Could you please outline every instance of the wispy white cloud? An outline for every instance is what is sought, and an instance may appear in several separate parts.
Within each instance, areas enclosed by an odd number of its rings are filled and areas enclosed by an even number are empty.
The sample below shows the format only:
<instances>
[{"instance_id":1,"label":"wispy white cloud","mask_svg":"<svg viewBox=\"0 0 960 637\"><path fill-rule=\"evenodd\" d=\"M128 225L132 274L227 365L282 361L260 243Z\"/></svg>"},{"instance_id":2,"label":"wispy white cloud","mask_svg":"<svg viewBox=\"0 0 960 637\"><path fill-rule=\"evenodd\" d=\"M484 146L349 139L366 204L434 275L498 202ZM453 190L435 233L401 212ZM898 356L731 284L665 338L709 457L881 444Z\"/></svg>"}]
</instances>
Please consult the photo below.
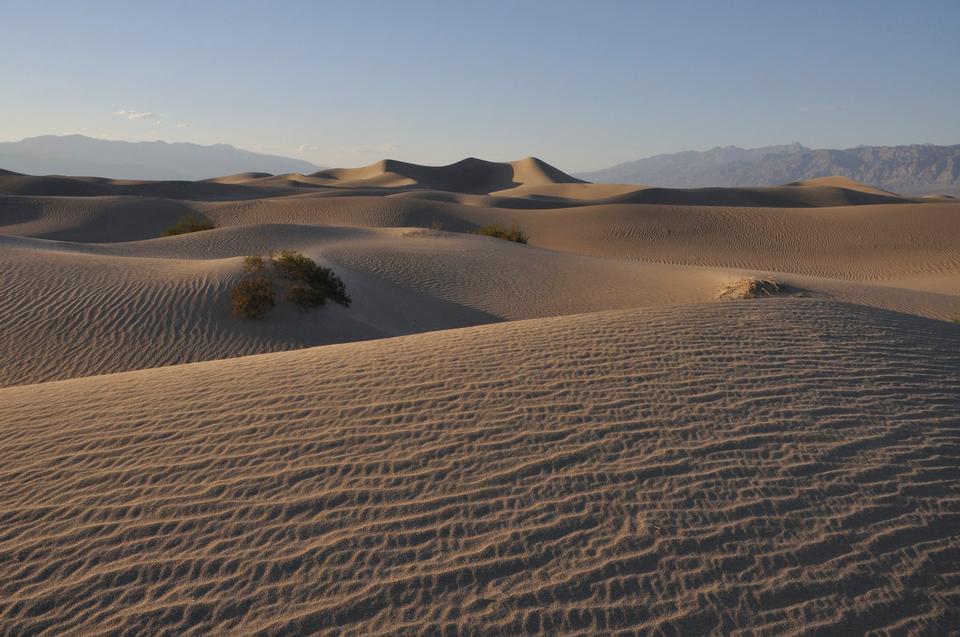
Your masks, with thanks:
<instances>
[{"instance_id":1,"label":"wispy white cloud","mask_svg":"<svg viewBox=\"0 0 960 637\"><path fill-rule=\"evenodd\" d=\"M310 145L302 144L297 147L296 152L302 154L312 152L316 152L322 149L316 145Z\"/></svg>"},{"instance_id":2,"label":"wispy white cloud","mask_svg":"<svg viewBox=\"0 0 960 637\"><path fill-rule=\"evenodd\" d=\"M391 152L397 149L396 143L386 142L379 145L363 145L353 148L352 152L360 154L376 154L378 155Z\"/></svg>"},{"instance_id":3,"label":"wispy white cloud","mask_svg":"<svg viewBox=\"0 0 960 637\"><path fill-rule=\"evenodd\" d=\"M159 117L156 113L152 112L128 110L121 110L113 112L113 115L125 117L129 120L133 121L137 120L154 119L159 119Z\"/></svg>"},{"instance_id":4,"label":"wispy white cloud","mask_svg":"<svg viewBox=\"0 0 960 637\"><path fill-rule=\"evenodd\" d=\"M816 106L802 106L797 109L801 112L833 112L841 109L836 105L818 105Z\"/></svg>"},{"instance_id":5,"label":"wispy white cloud","mask_svg":"<svg viewBox=\"0 0 960 637\"><path fill-rule=\"evenodd\" d=\"M190 128L191 124L183 122L182 122L175 124L176 129L177 128Z\"/></svg>"}]
</instances>

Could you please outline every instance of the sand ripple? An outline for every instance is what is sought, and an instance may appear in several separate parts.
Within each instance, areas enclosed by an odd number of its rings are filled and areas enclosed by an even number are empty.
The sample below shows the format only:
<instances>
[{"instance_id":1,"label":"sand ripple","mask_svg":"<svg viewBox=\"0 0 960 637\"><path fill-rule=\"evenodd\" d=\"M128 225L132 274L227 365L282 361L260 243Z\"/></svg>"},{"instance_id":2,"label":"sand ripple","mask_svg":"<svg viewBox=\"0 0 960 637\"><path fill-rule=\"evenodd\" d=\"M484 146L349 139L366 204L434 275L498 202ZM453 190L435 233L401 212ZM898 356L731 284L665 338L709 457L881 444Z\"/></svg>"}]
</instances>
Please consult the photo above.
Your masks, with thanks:
<instances>
[{"instance_id":1,"label":"sand ripple","mask_svg":"<svg viewBox=\"0 0 960 637\"><path fill-rule=\"evenodd\" d=\"M0 390L0 632L9 635L195 635L216 632L235 635L774 634L947 634L960 624L960 327L870 308L814 300L778 299L541 319Z\"/></svg>"}]
</instances>

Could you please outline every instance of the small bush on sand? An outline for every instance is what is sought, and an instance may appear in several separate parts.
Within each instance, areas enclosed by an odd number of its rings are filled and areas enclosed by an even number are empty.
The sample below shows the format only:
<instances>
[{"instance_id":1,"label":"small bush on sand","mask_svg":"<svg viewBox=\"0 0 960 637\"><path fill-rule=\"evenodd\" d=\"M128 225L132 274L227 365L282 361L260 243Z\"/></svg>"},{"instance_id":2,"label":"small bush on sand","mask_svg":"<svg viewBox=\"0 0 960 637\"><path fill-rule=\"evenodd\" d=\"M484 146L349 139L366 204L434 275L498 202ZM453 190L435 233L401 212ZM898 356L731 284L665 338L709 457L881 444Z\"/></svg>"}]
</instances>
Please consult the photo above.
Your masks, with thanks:
<instances>
[{"instance_id":1,"label":"small bush on sand","mask_svg":"<svg viewBox=\"0 0 960 637\"><path fill-rule=\"evenodd\" d=\"M234 315L245 318L262 318L275 305L274 286L278 283L283 293L283 299L292 303L304 311L321 306L329 299L344 306L349 306L351 301L343 282L332 270L320 266L300 252L283 251L278 254L270 253L267 260L259 255L251 255L243 258L243 268L246 274L231 291L231 297Z\"/></svg>"},{"instance_id":2,"label":"small bush on sand","mask_svg":"<svg viewBox=\"0 0 960 637\"><path fill-rule=\"evenodd\" d=\"M343 281L331 270L318 265L312 260L298 252L290 251L282 251L271 260L273 264L284 278L302 287L312 288L313 292L309 295L303 290L296 291L292 295L301 300L309 300L311 304L307 307L314 307L322 304L326 298L345 306L350 306L351 300L346 291Z\"/></svg>"},{"instance_id":3,"label":"small bush on sand","mask_svg":"<svg viewBox=\"0 0 960 637\"><path fill-rule=\"evenodd\" d=\"M244 278L235 285L231 292L231 299L234 314L242 318L255 319L262 318L275 304L272 281L264 275L252 275Z\"/></svg>"},{"instance_id":4,"label":"small bush on sand","mask_svg":"<svg viewBox=\"0 0 960 637\"><path fill-rule=\"evenodd\" d=\"M302 283L296 283L289 286L286 291L285 299L295 304L300 309L304 311L323 305L325 301L325 297L323 293L312 286Z\"/></svg>"},{"instance_id":5,"label":"small bush on sand","mask_svg":"<svg viewBox=\"0 0 960 637\"><path fill-rule=\"evenodd\" d=\"M309 278L317 266L315 262L299 252L285 250L276 255L272 256L272 263L283 276L291 280L299 280L304 281Z\"/></svg>"},{"instance_id":6,"label":"small bush on sand","mask_svg":"<svg viewBox=\"0 0 960 637\"><path fill-rule=\"evenodd\" d=\"M744 278L722 285L719 290L718 294L718 298L725 299L746 299L770 297L781 294L785 292L784 286L772 280L756 278Z\"/></svg>"},{"instance_id":7,"label":"small bush on sand","mask_svg":"<svg viewBox=\"0 0 960 637\"><path fill-rule=\"evenodd\" d=\"M259 255L250 255L243 258L243 268L245 272L253 274L260 273L262 272L265 266L265 260Z\"/></svg>"},{"instance_id":8,"label":"small bush on sand","mask_svg":"<svg viewBox=\"0 0 960 637\"><path fill-rule=\"evenodd\" d=\"M192 216L188 216L166 230L165 236L172 236L189 233L214 229L214 224L202 218Z\"/></svg>"},{"instance_id":9,"label":"small bush on sand","mask_svg":"<svg viewBox=\"0 0 960 637\"><path fill-rule=\"evenodd\" d=\"M515 225L508 228L496 224L492 224L479 228L476 232L476 234L498 238L524 244L528 242L529 236L521 229Z\"/></svg>"}]
</instances>

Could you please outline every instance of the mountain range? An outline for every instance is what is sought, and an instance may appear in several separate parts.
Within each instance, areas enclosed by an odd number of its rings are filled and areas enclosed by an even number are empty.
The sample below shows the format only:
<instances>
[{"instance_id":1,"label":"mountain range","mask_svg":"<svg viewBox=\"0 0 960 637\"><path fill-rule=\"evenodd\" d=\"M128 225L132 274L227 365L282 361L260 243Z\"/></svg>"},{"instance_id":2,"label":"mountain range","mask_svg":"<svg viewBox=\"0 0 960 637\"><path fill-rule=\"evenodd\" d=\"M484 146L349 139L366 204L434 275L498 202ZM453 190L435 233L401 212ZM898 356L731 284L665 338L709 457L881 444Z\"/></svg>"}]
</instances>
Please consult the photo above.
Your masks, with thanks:
<instances>
[{"instance_id":1,"label":"mountain range","mask_svg":"<svg viewBox=\"0 0 960 637\"><path fill-rule=\"evenodd\" d=\"M321 168L299 159L253 152L222 144L204 146L191 143L168 143L163 141L133 142L98 139L80 135L53 136L47 135L23 139L19 142L0 142L0 168L16 172L41 175L67 175L106 176L116 179L195 180L242 172L259 171L279 174L288 173L313 173Z\"/></svg>"},{"instance_id":2,"label":"mountain range","mask_svg":"<svg viewBox=\"0 0 960 637\"><path fill-rule=\"evenodd\" d=\"M960 145L942 146L927 144L892 146L862 146L846 149L813 149L797 144L748 149L733 146L719 147L704 152L690 151L660 155L623 163L599 171L576 173L577 177L594 182L611 183L633 183L682 188L721 186L767 186L837 175L905 194L960 194Z\"/></svg>"},{"instance_id":3,"label":"mountain range","mask_svg":"<svg viewBox=\"0 0 960 637\"><path fill-rule=\"evenodd\" d=\"M944 146L925 144L893 146L862 146L846 149L813 149L797 143L749 149L733 146L719 147L706 151L685 151L626 162L599 171L575 173L576 178L601 183L641 184L672 188L770 186L836 175L907 195L943 194L960 195L960 145ZM0 169L35 175L67 175L108 176L114 179L197 180L247 172L311 174L323 169L304 160L243 150L227 144L201 145L191 143L133 142L98 139L80 135L30 137L17 142L0 142Z\"/></svg>"}]
</instances>

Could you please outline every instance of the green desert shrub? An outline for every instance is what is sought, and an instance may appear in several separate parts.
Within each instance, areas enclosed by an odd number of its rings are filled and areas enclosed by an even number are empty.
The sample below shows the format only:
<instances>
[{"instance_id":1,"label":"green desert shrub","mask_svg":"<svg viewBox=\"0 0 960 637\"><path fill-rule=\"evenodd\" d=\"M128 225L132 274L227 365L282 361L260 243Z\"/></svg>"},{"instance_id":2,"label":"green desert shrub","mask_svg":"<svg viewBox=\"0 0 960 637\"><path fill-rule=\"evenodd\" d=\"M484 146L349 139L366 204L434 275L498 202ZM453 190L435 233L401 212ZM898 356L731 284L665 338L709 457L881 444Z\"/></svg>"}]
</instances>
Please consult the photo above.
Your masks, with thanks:
<instances>
[{"instance_id":1,"label":"green desert shrub","mask_svg":"<svg viewBox=\"0 0 960 637\"><path fill-rule=\"evenodd\" d=\"M325 296L323 292L312 286L304 283L295 283L286 288L285 299L295 304L300 309L305 311L323 305L325 301Z\"/></svg>"},{"instance_id":2,"label":"green desert shrub","mask_svg":"<svg viewBox=\"0 0 960 637\"><path fill-rule=\"evenodd\" d=\"M251 255L243 258L243 268L246 274L231 291L231 296L234 314L246 318L262 318L276 303L274 296L275 285L279 285L283 295L283 300L293 303L301 310L309 310L323 305L327 299L346 306L350 305L351 300L342 281L332 270L320 266L300 252L284 251L278 254L270 253L267 260L259 255Z\"/></svg>"},{"instance_id":3,"label":"green desert shrub","mask_svg":"<svg viewBox=\"0 0 960 637\"><path fill-rule=\"evenodd\" d=\"M242 318L255 319L262 318L275 304L273 285L269 278L261 274L245 276L231 289L231 300L234 314Z\"/></svg>"},{"instance_id":4,"label":"green desert shrub","mask_svg":"<svg viewBox=\"0 0 960 637\"><path fill-rule=\"evenodd\" d=\"M307 300L311 303L308 307L322 305L326 298L345 306L349 306L351 301L343 282L331 269L322 267L301 253L293 251L283 251L272 258L272 263L280 273L282 277L293 283L290 288L298 286L310 288L314 292L308 295L304 289L293 292L293 296L301 300ZM290 293L288 288L288 297Z\"/></svg>"},{"instance_id":5,"label":"green desert shrub","mask_svg":"<svg viewBox=\"0 0 960 637\"><path fill-rule=\"evenodd\" d=\"M523 244L528 242L529 236L521 229L516 225L505 227L495 224L491 224L480 228L476 232L476 234L498 238Z\"/></svg>"},{"instance_id":6,"label":"green desert shrub","mask_svg":"<svg viewBox=\"0 0 960 637\"><path fill-rule=\"evenodd\" d=\"M165 236L172 236L214 229L215 225L204 219L193 216L189 216L184 218L177 223L166 230Z\"/></svg>"},{"instance_id":7,"label":"green desert shrub","mask_svg":"<svg viewBox=\"0 0 960 637\"><path fill-rule=\"evenodd\" d=\"M299 252L286 250L272 256L272 263L285 278L292 280L298 280L303 281L307 280L318 266L315 262Z\"/></svg>"}]
</instances>

